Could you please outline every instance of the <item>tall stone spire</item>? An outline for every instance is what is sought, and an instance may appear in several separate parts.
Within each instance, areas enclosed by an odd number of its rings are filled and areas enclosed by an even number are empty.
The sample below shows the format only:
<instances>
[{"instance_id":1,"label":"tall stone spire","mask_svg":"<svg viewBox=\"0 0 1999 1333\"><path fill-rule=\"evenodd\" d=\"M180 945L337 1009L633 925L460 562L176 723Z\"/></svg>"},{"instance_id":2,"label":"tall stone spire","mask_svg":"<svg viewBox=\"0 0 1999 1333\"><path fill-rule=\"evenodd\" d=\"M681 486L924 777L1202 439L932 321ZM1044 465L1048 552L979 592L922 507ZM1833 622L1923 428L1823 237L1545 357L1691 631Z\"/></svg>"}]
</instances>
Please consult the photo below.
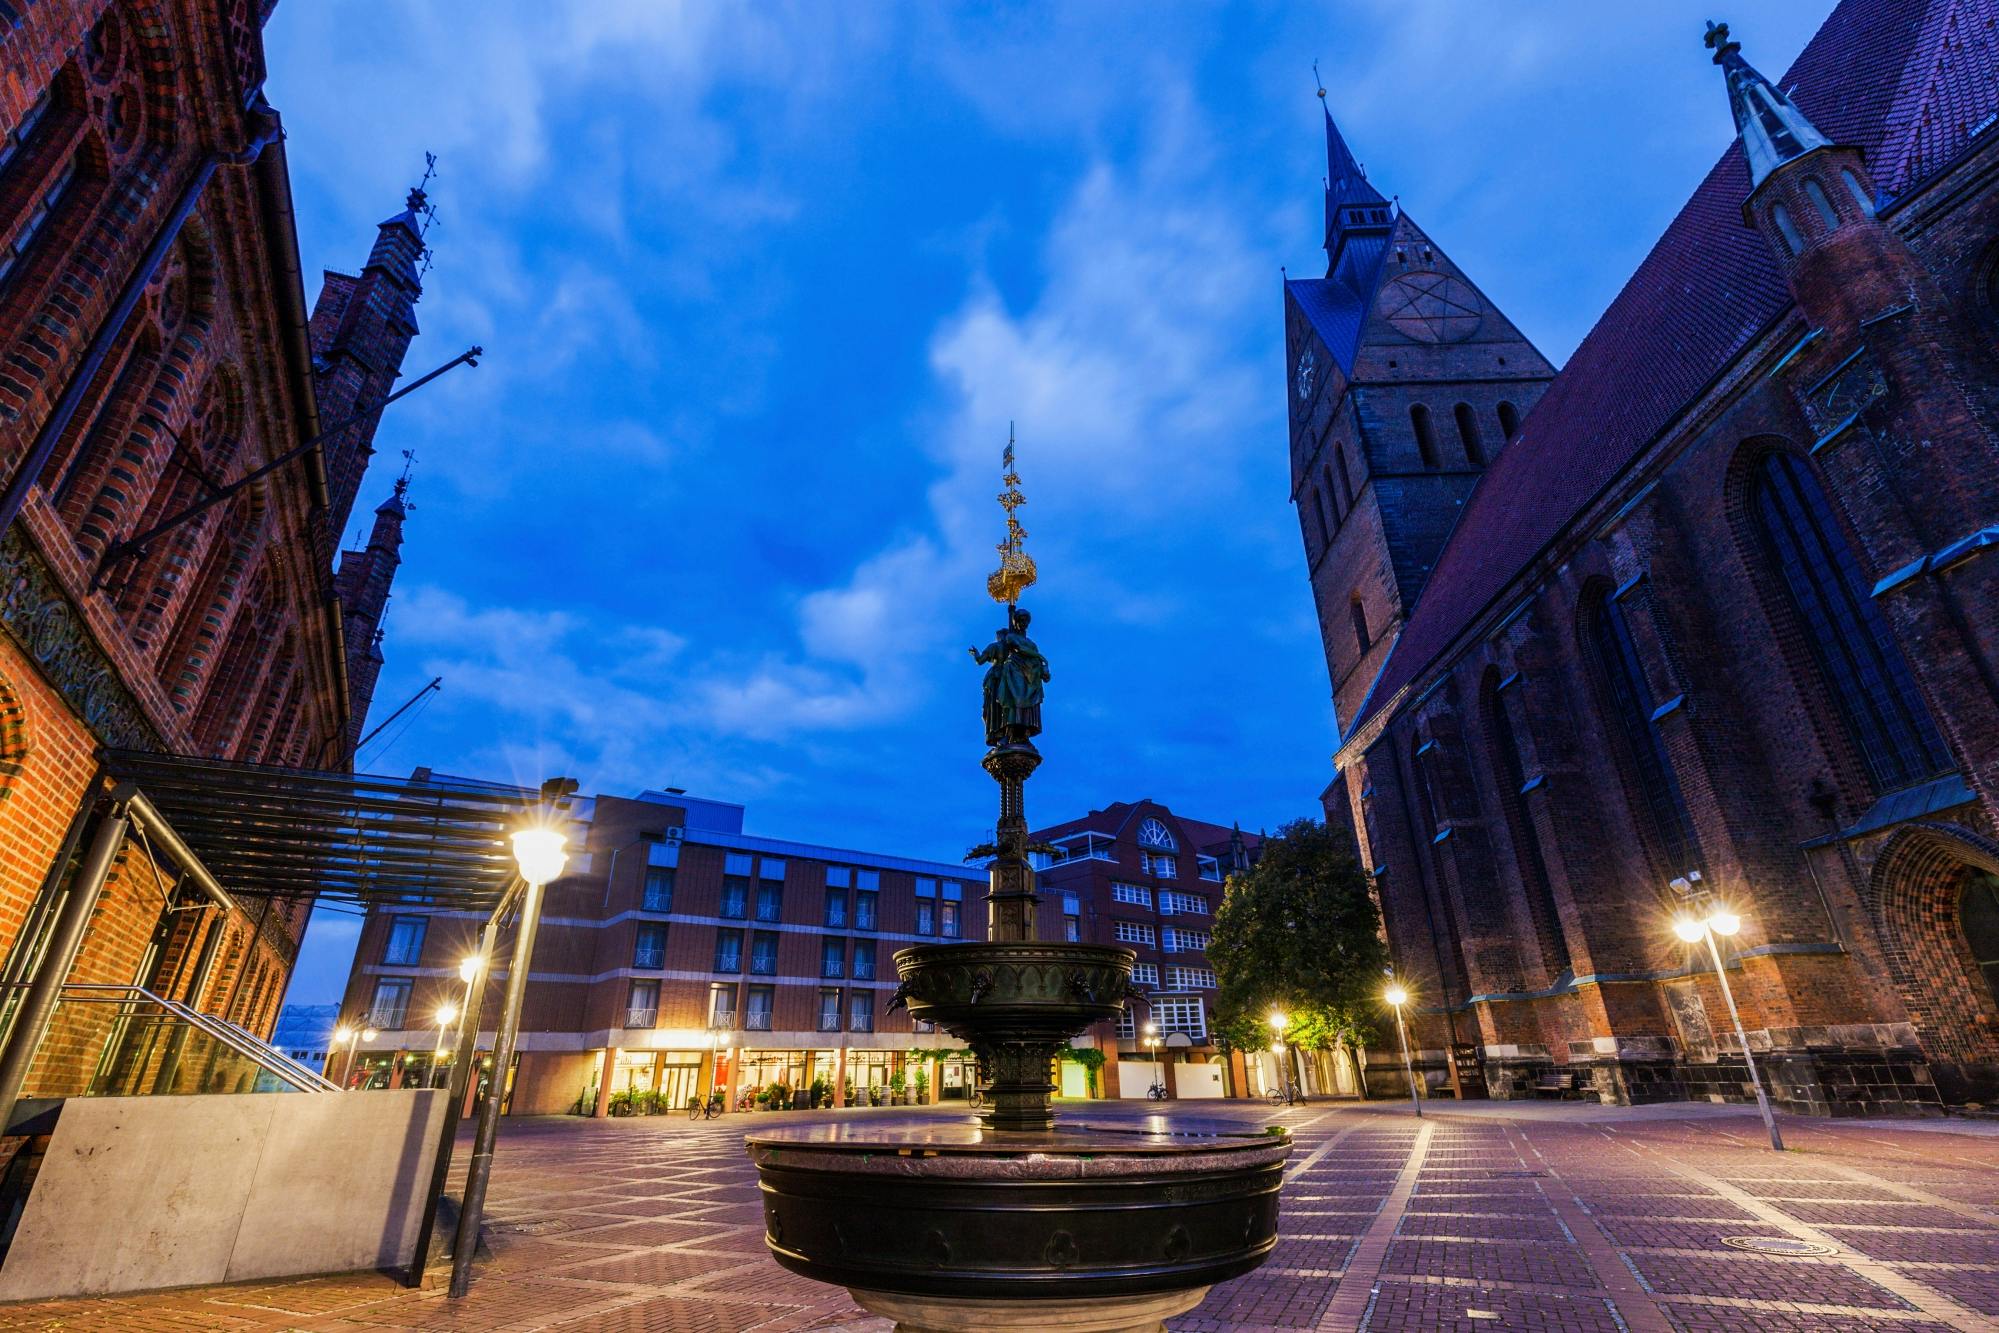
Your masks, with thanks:
<instances>
[{"instance_id":1,"label":"tall stone spire","mask_svg":"<svg viewBox=\"0 0 1999 1333\"><path fill-rule=\"evenodd\" d=\"M1779 167L1831 143L1790 99L1742 57L1740 43L1731 39L1727 23L1708 23L1704 43L1714 53L1712 62L1724 70L1730 107L1750 172L1752 193Z\"/></svg>"},{"instance_id":2,"label":"tall stone spire","mask_svg":"<svg viewBox=\"0 0 1999 1333\"><path fill-rule=\"evenodd\" d=\"M1322 86L1318 93L1322 103L1327 144L1327 169L1325 193L1325 240L1329 276L1337 268L1341 249L1349 235L1359 232L1387 232L1394 217L1391 202L1372 186L1343 138L1325 103L1326 91Z\"/></svg>"},{"instance_id":3,"label":"tall stone spire","mask_svg":"<svg viewBox=\"0 0 1999 1333\"><path fill-rule=\"evenodd\" d=\"M414 308L422 293L420 264L425 254L424 231L432 210L424 186L411 188L402 211L382 222L368 258L358 276L328 270L310 322L321 424L331 428L376 404L393 391L407 348L418 331ZM371 456L379 412L374 412L327 443L326 453L331 502L328 527L336 534L345 528Z\"/></svg>"},{"instance_id":4,"label":"tall stone spire","mask_svg":"<svg viewBox=\"0 0 1999 1333\"><path fill-rule=\"evenodd\" d=\"M387 500L376 509L373 527L364 549L343 551L335 578L335 589L341 605L348 662L350 705L348 745L350 754L362 734L384 660L381 648L383 618L395 574L399 567L404 524L408 513L407 491L409 478L407 467Z\"/></svg>"}]
</instances>

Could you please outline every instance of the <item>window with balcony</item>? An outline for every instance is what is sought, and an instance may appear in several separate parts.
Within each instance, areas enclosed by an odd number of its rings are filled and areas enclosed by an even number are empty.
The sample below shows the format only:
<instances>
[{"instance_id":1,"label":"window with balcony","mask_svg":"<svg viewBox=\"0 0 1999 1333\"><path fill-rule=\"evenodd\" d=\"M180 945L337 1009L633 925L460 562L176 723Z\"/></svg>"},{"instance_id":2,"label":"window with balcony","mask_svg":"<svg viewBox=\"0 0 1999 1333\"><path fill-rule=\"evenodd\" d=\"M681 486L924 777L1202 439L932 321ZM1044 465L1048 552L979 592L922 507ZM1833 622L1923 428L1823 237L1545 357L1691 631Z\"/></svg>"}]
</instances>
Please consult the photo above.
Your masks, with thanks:
<instances>
[{"instance_id":1,"label":"window with balcony","mask_svg":"<svg viewBox=\"0 0 1999 1333\"><path fill-rule=\"evenodd\" d=\"M641 907L645 912L670 913L673 909L673 902L676 870L669 867L648 867L644 879Z\"/></svg>"},{"instance_id":2,"label":"window with balcony","mask_svg":"<svg viewBox=\"0 0 1999 1333\"><path fill-rule=\"evenodd\" d=\"M875 976L876 948L874 940L855 940L852 947L852 977L857 980L872 980Z\"/></svg>"},{"instance_id":3,"label":"window with balcony","mask_svg":"<svg viewBox=\"0 0 1999 1333\"><path fill-rule=\"evenodd\" d=\"M822 942L822 977L837 978L844 976L844 964L846 945L845 939L827 939Z\"/></svg>"},{"instance_id":4,"label":"window with balcony","mask_svg":"<svg viewBox=\"0 0 1999 1333\"><path fill-rule=\"evenodd\" d=\"M1150 945L1155 944L1155 935L1153 927L1149 925L1119 920L1114 922L1113 933L1116 940L1120 943Z\"/></svg>"},{"instance_id":5,"label":"window with balcony","mask_svg":"<svg viewBox=\"0 0 1999 1333\"><path fill-rule=\"evenodd\" d=\"M624 1027L648 1029L657 1026L658 1016L659 982L650 980L631 982Z\"/></svg>"},{"instance_id":6,"label":"window with balcony","mask_svg":"<svg viewBox=\"0 0 1999 1333\"><path fill-rule=\"evenodd\" d=\"M847 924L848 893L846 889L830 887L825 891L825 901L823 923L828 929L845 929Z\"/></svg>"},{"instance_id":7,"label":"window with balcony","mask_svg":"<svg viewBox=\"0 0 1999 1333\"><path fill-rule=\"evenodd\" d=\"M750 972L755 975L775 975L777 971L778 937L775 932L758 931L754 933L752 940Z\"/></svg>"},{"instance_id":8,"label":"window with balcony","mask_svg":"<svg viewBox=\"0 0 1999 1333\"><path fill-rule=\"evenodd\" d=\"M1145 887L1122 883L1112 883L1112 896L1114 901L1150 908L1153 902L1151 891Z\"/></svg>"},{"instance_id":9,"label":"window with balcony","mask_svg":"<svg viewBox=\"0 0 1999 1333\"><path fill-rule=\"evenodd\" d=\"M753 868L753 860L748 854L728 853L725 857L723 885L719 913L723 917L742 919L747 916L750 880Z\"/></svg>"},{"instance_id":10,"label":"window with balcony","mask_svg":"<svg viewBox=\"0 0 1999 1333\"><path fill-rule=\"evenodd\" d=\"M774 990L771 986L750 986L748 990L744 1021L745 1031L766 1032L773 1030Z\"/></svg>"},{"instance_id":11,"label":"window with balcony","mask_svg":"<svg viewBox=\"0 0 1999 1333\"><path fill-rule=\"evenodd\" d=\"M742 968L742 931L733 929L720 929L717 931L713 971L739 973Z\"/></svg>"},{"instance_id":12,"label":"window with balcony","mask_svg":"<svg viewBox=\"0 0 1999 1333\"><path fill-rule=\"evenodd\" d=\"M871 991L856 990L849 993L849 1030L853 1032L874 1032L873 996Z\"/></svg>"},{"instance_id":13,"label":"window with balcony","mask_svg":"<svg viewBox=\"0 0 1999 1333\"><path fill-rule=\"evenodd\" d=\"M401 1030L404 1026L413 986L409 978L384 978L377 982L369 1010L368 1025L381 1030Z\"/></svg>"},{"instance_id":14,"label":"window with balcony","mask_svg":"<svg viewBox=\"0 0 1999 1333\"><path fill-rule=\"evenodd\" d=\"M933 899L918 898L916 902L915 933L922 935L932 935L936 933L936 905Z\"/></svg>"},{"instance_id":15,"label":"window with balcony","mask_svg":"<svg viewBox=\"0 0 1999 1333\"><path fill-rule=\"evenodd\" d=\"M383 954L383 962L388 965L413 966L419 962L427 929L428 919L420 916L400 916L393 919Z\"/></svg>"},{"instance_id":16,"label":"window with balcony","mask_svg":"<svg viewBox=\"0 0 1999 1333\"><path fill-rule=\"evenodd\" d=\"M730 1029L735 1026L736 1014L735 1008L736 988L734 984L712 983L709 991L708 1026L717 1029Z\"/></svg>"},{"instance_id":17,"label":"window with balcony","mask_svg":"<svg viewBox=\"0 0 1999 1333\"><path fill-rule=\"evenodd\" d=\"M879 892L870 890L858 890L855 897L855 927L865 930L874 930L878 928L878 908Z\"/></svg>"},{"instance_id":18,"label":"window with balcony","mask_svg":"<svg viewBox=\"0 0 1999 1333\"><path fill-rule=\"evenodd\" d=\"M940 905L940 936L947 938L958 938L961 934L961 903L944 900Z\"/></svg>"},{"instance_id":19,"label":"window with balcony","mask_svg":"<svg viewBox=\"0 0 1999 1333\"><path fill-rule=\"evenodd\" d=\"M1081 942L1080 918L1076 916L1064 916L1063 921L1063 939L1068 942Z\"/></svg>"},{"instance_id":20,"label":"window with balcony","mask_svg":"<svg viewBox=\"0 0 1999 1333\"><path fill-rule=\"evenodd\" d=\"M782 883L775 881L765 880L759 883L756 899L756 919L761 922L775 923L781 920L782 908Z\"/></svg>"},{"instance_id":21,"label":"window with balcony","mask_svg":"<svg viewBox=\"0 0 1999 1333\"><path fill-rule=\"evenodd\" d=\"M841 993L837 988L819 991L818 1028L819 1032L837 1032L841 1030Z\"/></svg>"},{"instance_id":22,"label":"window with balcony","mask_svg":"<svg viewBox=\"0 0 1999 1333\"><path fill-rule=\"evenodd\" d=\"M662 969L665 964L667 930L665 924L653 923L643 923L636 930L632 967L640 969Z\"/></svg>"}]
</instances>

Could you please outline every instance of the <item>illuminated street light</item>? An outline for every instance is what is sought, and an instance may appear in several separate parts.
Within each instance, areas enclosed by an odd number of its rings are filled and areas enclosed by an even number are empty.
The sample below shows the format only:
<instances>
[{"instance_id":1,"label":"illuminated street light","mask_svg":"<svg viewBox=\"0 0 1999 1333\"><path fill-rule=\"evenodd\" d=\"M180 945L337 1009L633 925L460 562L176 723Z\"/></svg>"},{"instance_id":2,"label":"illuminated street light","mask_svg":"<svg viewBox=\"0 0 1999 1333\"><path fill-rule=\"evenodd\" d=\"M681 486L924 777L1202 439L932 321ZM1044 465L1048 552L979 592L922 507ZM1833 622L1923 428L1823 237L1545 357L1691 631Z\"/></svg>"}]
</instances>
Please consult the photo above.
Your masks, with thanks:
<instances>
[{"instance_id":1,"label":"illuminated street light","mask_svg":"<svg viewBox=\"0 0 1999 1333\"><path fill-rule=\"evenodd\" d=\"M1715 937L1731 937L1741 929L1741 919L1736 913L1717 908L1704 917L1683 915L1676 919L1673 928L1680 939L1691 945L1705 941L1720 989L1726 1003L1741 1046L1758 1106L1767 1129L1773 1151L1783 1151L1784 1145L1759 1073L1728 981ZM1675 880L1675 888L1686 885L1686 881Z\"/></svg>"},{"instance_id":2,"label":"illuminated street light","mask_svg":"<svg viewBox=\"0 0 1999 1333\"><path fill-rule=\"evenodd\" d=\"M538 887L546 885L560 876L566 863L565 836L557 830L537 827L518 830L511 837L514 855L522 878Z\"/></svg>"},{"instance_id":3,"label":"illuminated street light","mask_svg":"<svg viewBox=\"0 0 1999 1333\"><path fill-rule=\"evenodd\" d=\"M477 976L481 967L481 958L475 955L464 958L459 965L458 974L461 980L470 986Z\"/></svg>"},{"instance_id":4,"label":"illuminated street light","mask_svg":"<svg viewBox=\"0 0 1999 1333\"><path fill-rule=\"evenodd\" d=\"M1412 1103L1416 1116L1420 1118L1423 1113L1417 1085L1413 1072L1403 1019L1402 1006L1410 999L1407 991L1400 983L1391 982L1384 992L1384 999L1394 1011L1402 1059L1409 1085Z\"/></svg>"},{"instance_id":5,"label":"illuminated street light","mask_svg":"<svg viewBox=\"0 0 1999 1333\"><path fill-rule=\"evenodd\" d=\"M447 1043L447 1035L450 1027L459 1014L457 1007L447 1001L437 1009L436 1018L439 1031L438 1041L433 1056L430 1082L434 1082L443 1065Z\"/></svg>"}]
</instances>

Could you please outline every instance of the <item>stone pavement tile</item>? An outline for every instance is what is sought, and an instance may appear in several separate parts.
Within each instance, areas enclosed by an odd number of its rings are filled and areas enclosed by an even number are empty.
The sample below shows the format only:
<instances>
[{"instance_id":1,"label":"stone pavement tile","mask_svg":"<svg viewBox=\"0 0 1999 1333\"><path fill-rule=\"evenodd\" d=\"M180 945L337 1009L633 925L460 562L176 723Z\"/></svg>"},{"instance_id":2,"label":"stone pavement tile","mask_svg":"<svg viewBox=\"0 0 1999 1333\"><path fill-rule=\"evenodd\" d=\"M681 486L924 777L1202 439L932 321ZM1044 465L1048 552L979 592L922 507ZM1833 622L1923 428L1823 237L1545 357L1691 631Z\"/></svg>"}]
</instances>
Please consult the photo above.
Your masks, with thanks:
<instances>
[{"instance_id":1,"label":"stone pavement tile","mask_svg":"<svg viewBox=\"0 0 1999 1333\"><path fill-rule=\"evenodd\" d=\"M1999 1236L1992 1233L1911 1229L1885 1229L1859 1225L1822 1225L1819 1229L1854 1251L1877 1259L1909 1262L1999 1266Z\"/></svg>"},{"instance_id":2,"label":"stone pavement tile","mask_svg":"<svg viewBox=\"0 0 1999 1333\"><path fill-rule=\"evenodd\" d=\"M1465 1215L1439 1214L1405 1215L1396 1234L1404 1238L1439 1237L1462 1239L1486 1238L1515 1241L1560 1244L1570 1241L1557 1218L1545 1213L1539 1216L1508 1216L1487 1214Z\"/></svg>"},{"instance_id":3,"label":"stone pavement tile","mask_svg":"<svg viewBox=\"0 0 1999 1333\"><path fill-rule=\"evenodd\" d=\"M1905 1202L1904 1197L1886 1188L1851 1180L1770 1182L1766 1180L1722 1177L1746 1192L1763 1199L1814 1200L1848 1200L1886 1202Z\"/></svg>"},{"instance_id":4,"label":"stone pavement tile","mask_svg":"<svg viewBox=\"0 0 1999 1333\"><path fill-rule=\"evenodd\" d=\"M467 1296L457 1301L449 1300L441 1289L432 1289L336 1316L348 1324L384 1329L417 1330L457 1329L472 1330L517 1330L544 1328L552 1318L585 1312L592 1307L620 1303L631 1298L625 1293L607 1293L574 1283L513 1279L500 1275L487 1275L476 1281Z\"/></svg>"},{"instance_id":5,"label":"stone pavement tile","mask_svg":"<svg viewBox=\"0 0 1999 1333\"><path fill-rule=\"evenodd\" d=\"M742 1300L807 1304L826 1299L831 1289L825 1284L813 1281L781 1268L771 1258L757 1263L747 1263L741 1258L731 1257L728 1262L733 1265L729 1270L690 1284L686 1290L690 1293L716 1293Z\"/></svg>"},{"instance_id":6,"label":"stone pavement tile","mask_svg":"<svg viewBox=\"0 0 1999 1333\"><path fill-rule=\"evenodd\" d=\"M680 1243L672 1247L679 1250L762 1255L769 1254L763 1226L709 1229L697 1239Z\"/></svg>"},{"instance_id":7,"label":"stone pavement tile","mask_svg":"<svg viewBox=\"0 0 1999 1333\"><path fill-rule=\"evenodd\" d=\"M537 1239L501 1245L496 1248L487 1271L514 1273L556 1272L570 1266L622 1255L628 1252L628 1247ZM439 1264L441 1270L448 1271L449 1263Z\"/></svg>"},{"instance_id":8,"label":"stone pavement tile","mask_svg":"<svg viewBox=\"0 0 1999 1333\"><path fill-rule=\"evenodd\" d=\"M1620 1197L1585 1199L1584 1203L1592 1215L1601 1218L1691 1218L1754 1221L1755 1215L1716 1195L1642 1195L1634 1194Z\"/></svg>"},{"instance_id":9,"label":"stone pavement tile","mask_svg":"<svg viewBox=\"0 0 1999 1333\"><path fill-rule=\"evenodd\" d=\"M196 1298L208 1307L223 1306L240 1313L263 1311L286 1316L319 1315L348 1310L400 1297L409 1291L395 1274L365 1273L246 1283L207 1290ZM155 1300L169 1300L175 1293L161 1293Z\"/></svg>"},{"instance_id":10,"label":"stone pavement tile","mask_svg":"<svg viewBox=\"0 0 1999 1333\"><path fill-rule=\"evenodd\" d=\"M663 1296L545 1326L560 1333L735 1333L769 1324L776 1317L789 1312L797 1307L722 1303L678 1296Z\"/></svg>"},{"instance_id":11,"label":"stone pavement tile","mask_svg":"<svg viewBox=\"0 0 1999 1333\"><path fill-rule=\"evenodd\" d=\"M1963 1305L1987 1315L1999 1316L1999 1272L1966 1269L1956 1271L1926 1267L1897 1267L1895 1271L1923 1285L1944 1293Z\"/></svg>"},{"instance_id":12,"label":"stone pavement tile","mask_svg":"<svg viewBox=\"0 0 1999 1333\"><path fill-rule=\"evenodd\" d=\"M1448 1213L1514 1215L1546 1215L1549 1209L1546 1197L1538 1192L1506 1194L1419 1194L1411 1197L1407 1209L1409 1213Z\"/></svg>"},{"instance_id":13,"label":"stone pavement tile","mask_svg":"<svg viewBox=\"0 0 1999 1333\"><path fill-rule=\"evenodd\" d=\"M1772 1200L1772 1206L1789 1215L1808 1223L1891 1226L1942 1229L1975 1229L1980 1224L1961 1213L1916 1203L1887 1203ZM1992 1234L1999 1235L1999 1227L1994 1227Z\"/></svg>"},{"instance_id":14,"label":"stone pavement tile","mask_svg":"<svg viewBox=\"0 0 1999 1333\"><path fill-rule=\"evenodd\" d=\"M1719 1256L1711 1258L1641 1251L1628 1257L1651 1289L1662 1294L1688 1294L1756 1300L1893 1309L1912 1309L1903 1299L1841 1264L1817 1260Z\"/></svg>"},{"instance_id":15,"label":"stone pavement tile","mask_svg":"<svg viewBox=\"0 0 1999 1333\"><path fill-rule=\"evenodd\" d=\"M714 1228L687 1221L642 1220L593 1229L587 1237L591 1245L623 1246L636 1248L660 1246L698 1238L710 1232Z\"/></svg>"},{"instance_id":16,"label":"stone pavement tile","mask_svg":"<svg viewBox=\"0 0 1999 1333\"><path fill-rule=\"evenodd\" d=\"M1530 1330L1540 1333L1622 1333L1625 1327L1604 1296L1566 1295L1482 1287L1469 1284L1405 1284L1382 1279L1367 1325L1368 1333L1402 1333L1415 1330L1445 1330L1449 1333L1489 1333L1493 1330Z\"/></svg>"},{"instance_id":17,"label":"stone pavement tile","mask_svg":"<svg viewBox=\"0 0 1999 1333\"><path fill-rule=\"evenodd\" d=\"M1792 1309L1763 1309L1729 1305L1700 1305L1678 1302L1661 1302L1675 1328L1685 1333L1954 1333L1950 1326L1923 1319L1901 1319L1884 1316L1815 1312Z\"/></svg>"},{"instance_id":18,"label":"stone pavement tile","mask_svg":"<svg viewBox=\"0 0 1999 1333\"><path fill-rule=\"evenodd\" d=\"M1572 1246L1398 1238L1390 1242L1382 1270L1384 1274L1462 1278L1484 1281L1523 1282L1588 1289L1601 1287L1585 1258Z\"/></svg>"},{"instance_id":19,"label":"stone pavement tile","mask_svg":"<svg viewBox=\"0 0 1999 1333\"><path fill-rule=\"evenodd\" d=\"M1344 1266L1355 1245L1356 1235L1281 1236L1266 1263L1269 1267L1294 1270L1310 1270L1327 1275L1336 1275Z\"/></svg>"},{"instance_id":20,"label":"stone pavement tile","mask_svg":"<svg viewBox=\"0 0 1999 1333\"><path fill-rule=\"evenodd\" d=\"M565 1267L561 1276L576 1281L662 1286L680 1282L741 1264L740 1257L663 1249L631 1250L613 1258Z\"/></svg>"},{"instance_id":21,"label":"stone pavement tile","mask_svg":"<svg viewBox=\"0 0 1999 1333\"><path fill-rule=\"evenodd\" d=\"M1772 1229L1760 1225L1752 1219L1744 1222L1722 1221L1669 1221L1647 1218L1597 1217L1596 1222L1611 1240L1620 1247L1724 1250L1723 1237L1768 1234Z\"/></svg>"},{"instance_id":22,"label":"stone pavement tile","mask_svg":"<svg viewBox=\"0 0 1999 1333\"><path fill-rule=\"evenodd\" d=\"M1167 1322L1174 1333L1247 1333L1251 1330L1313 1329L1338 1290L1337 1279L1274 1277L1258 1272L1215 1286L1197 1308Z\"/></svg>"}]
</instances>

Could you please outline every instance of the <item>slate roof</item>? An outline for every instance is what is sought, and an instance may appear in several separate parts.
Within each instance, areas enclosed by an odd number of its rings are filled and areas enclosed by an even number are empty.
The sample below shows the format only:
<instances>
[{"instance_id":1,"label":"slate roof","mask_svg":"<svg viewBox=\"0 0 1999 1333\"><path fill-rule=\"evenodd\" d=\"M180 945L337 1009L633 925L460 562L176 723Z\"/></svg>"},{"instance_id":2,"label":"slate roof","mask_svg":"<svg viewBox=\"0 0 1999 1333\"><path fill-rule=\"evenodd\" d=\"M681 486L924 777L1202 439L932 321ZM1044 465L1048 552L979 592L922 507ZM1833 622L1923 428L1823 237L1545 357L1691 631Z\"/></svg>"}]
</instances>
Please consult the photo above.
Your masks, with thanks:
<instances>
[{"instance_id":1,"label":"slate roof","mask_svg":"<svg viewBox=\"0 0 1999 1333\"><path fill-rule=\"evenodd\" d=\"M1478 484L1354 726L1359 727L1438 661L1461 630L1507 590L1514 579L1792 301L1766 244L1741 218L1750 179L1739 147L1731 144L1548 389ZM1999 102L1999 67L1992 25L1999 20L1999 0L1842 0L1779 83L1832 142L1863 148L1878 190L1898 195L1948 164Z\"/></svg>"},{"instance_id":2,"label":"slate roof","mask_svg":"<svg viewBox=\"0 0 1999 1333\"><path fill-rule=\"evenodd\" d=\"M1085 817L1070 820L1035 831L1031 835L1035 840L1046 841L1086 831L1115 836L1128 821L1137 804L1133 802L1115 802ZM1174 814L1175 819L1196 850L1212 854L1218 845L1225 850L1233 832L1230 828ZM1245 847L1254 848L1262 841L1259 835L1245 831L1242 835Z\"/></svg>"},{"instance_id":3,"label":"slate roof","mask_svg":"<svg viewBox=\"0 0 1999 1333\"><path fill-rule=\"evenodd\" d=\"M1344 375L1351 376L1360 337L1378 286L1391 239L1388 231L1352 234L1341 248L1338 266L1333 275L1327 278L1286 280L1284 286L1337 362Z\"/></svg>"}]
</instances>

